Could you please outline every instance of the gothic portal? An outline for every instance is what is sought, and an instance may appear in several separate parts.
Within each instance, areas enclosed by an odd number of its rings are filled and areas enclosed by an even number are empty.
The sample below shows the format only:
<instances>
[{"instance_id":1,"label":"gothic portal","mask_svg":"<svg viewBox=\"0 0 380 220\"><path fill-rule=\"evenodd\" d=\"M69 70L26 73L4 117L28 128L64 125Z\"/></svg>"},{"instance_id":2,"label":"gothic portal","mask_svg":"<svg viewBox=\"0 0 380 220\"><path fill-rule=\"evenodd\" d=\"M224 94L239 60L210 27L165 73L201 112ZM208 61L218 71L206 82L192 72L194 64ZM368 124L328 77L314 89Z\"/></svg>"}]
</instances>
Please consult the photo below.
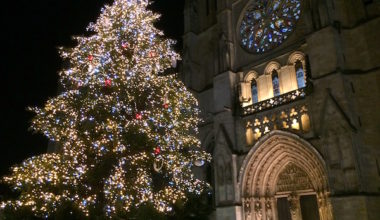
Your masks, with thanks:
<instances>
[{"instance_id":1,"label":"gothic portal","mask_svg":"<svg viewBox=\"0 0 380 220\"><path fill-rule=\"evenodd\" d=\"M209 219L224 220L281 220L380 219L380 117L380 40L380 0L185 0L185 26L182 71L181 76L183 81L197 96L202 112L203 122L200 126L200 137L204 148L213 155L213 162L196 170L196 175L209 181L213 187L213 212Z\"/></svg>"},{"instance_id":2,"label":"gothic portal","mask_svg":"<svg viewBox=\"0 0 380 220\"><path fill-rule=\"evenodd\" d=\"M239 175L239 180L241 193L244 219L248 220L257 219L319 219L328 220L332 219L331 205L329 197L327 178L324 162L319 154L309 143L290 133L281 131L272 131L258 142L254 146L247 155L242 164ZM303 202L304 198L309 198L310 202Z\"/></svg>"}]
</instances>

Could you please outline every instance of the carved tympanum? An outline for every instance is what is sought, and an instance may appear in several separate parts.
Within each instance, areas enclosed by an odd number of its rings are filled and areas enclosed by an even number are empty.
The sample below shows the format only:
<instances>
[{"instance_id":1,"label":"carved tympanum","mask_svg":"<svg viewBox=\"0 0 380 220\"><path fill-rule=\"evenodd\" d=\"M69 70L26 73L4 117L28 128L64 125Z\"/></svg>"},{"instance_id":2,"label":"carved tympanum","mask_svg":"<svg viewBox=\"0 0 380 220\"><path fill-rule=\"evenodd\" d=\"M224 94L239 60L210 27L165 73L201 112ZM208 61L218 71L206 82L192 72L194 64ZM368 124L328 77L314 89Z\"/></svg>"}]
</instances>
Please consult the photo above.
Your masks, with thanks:
<instances>
[{"instance_id":1,"label":"carved tympanum","mask_svg":"<svg viewBox=\"0 0 380 220\"><path fill-rule=\"evenodd\" d=\"M280 174L278 178L277 185L277 192L295 191L298 190L313 189L313 187L307 174L301 169L293 164L288 164L285 168Z\"/></svg>"}]
</instances>

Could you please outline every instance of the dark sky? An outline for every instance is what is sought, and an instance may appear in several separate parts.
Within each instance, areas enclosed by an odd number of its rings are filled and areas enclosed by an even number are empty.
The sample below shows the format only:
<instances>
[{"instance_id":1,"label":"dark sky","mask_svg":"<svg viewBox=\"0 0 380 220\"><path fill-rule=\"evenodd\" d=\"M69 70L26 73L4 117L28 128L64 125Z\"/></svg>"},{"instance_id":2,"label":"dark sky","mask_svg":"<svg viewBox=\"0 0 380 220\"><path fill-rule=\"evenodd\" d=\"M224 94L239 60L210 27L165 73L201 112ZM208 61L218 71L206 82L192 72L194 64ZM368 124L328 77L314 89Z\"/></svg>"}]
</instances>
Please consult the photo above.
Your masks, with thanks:
<instances>
[{"instance_id":1,"label":"dark sky","mask_svg":"<svg viewBox=\"0 0 380 220\"><path fill-rule=\"evenodd\" d=\"M29 106L43 106L49 97L57 96L58 78L57 72L61 69L61 61L56 48L60 46L72 46L76 44L71 40L71 36L84 34L88 23L96 20L103 5L112 3L112 0L21 0L17 1L10 1L2 7L1 17L2 51L0 73L2 77L1 96L1 109L0 116L1 120L0 145L1 149L0 154L0 177L9 172L10 166L31 156L40 154L46 151L48 142L42 134L34 134L28 130L33 114L25 110ZM151 8L163 15L156 26L164 31L166 36L180 41L183 30L183 10L184 0L155 0ZM176 48L181 48L181 41Z\"/></svg>"}]
</instances>

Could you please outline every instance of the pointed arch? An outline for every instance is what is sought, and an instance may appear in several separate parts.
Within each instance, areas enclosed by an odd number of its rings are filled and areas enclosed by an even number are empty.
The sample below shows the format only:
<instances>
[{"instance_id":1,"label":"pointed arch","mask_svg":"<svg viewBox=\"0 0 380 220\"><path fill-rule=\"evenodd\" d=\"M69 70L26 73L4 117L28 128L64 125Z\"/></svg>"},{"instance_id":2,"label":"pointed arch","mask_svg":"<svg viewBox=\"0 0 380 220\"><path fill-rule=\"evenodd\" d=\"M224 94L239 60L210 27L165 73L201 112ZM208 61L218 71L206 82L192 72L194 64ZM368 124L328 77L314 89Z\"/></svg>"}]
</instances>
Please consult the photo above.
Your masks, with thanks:
<instances>
[{"instance_id":1,"label":"pointed arch","mask_svg":"<svg viewBox=\"0 0 380 220\"><path fill-rule=\"evenodd\" d=\"M325 163L321 156L312 145L295 135L284 131L275 130L269 133L256 143L254 147L250 150L243 163L239 173L239 183L241 186L241 197L263 197L275 193L276 181L280 173L287 165L291 163L297 166L306 172L313 181L313 187L316 192L328 190L328 184Z\"/></svg>"},{"instance_id":2,"label":"pointed arch","mask_svg":"<svg viewBox=\"0 0 380 220\"><path fill-rule=\"evenodd\" d=\"M270 217L276 215L276 196L281 196L286 195L293 209L292 218L299 219L300 213L298 197L296 191L300 190L315 194L318 202L318 211L322 220L333 220L331 204L329 197L329 191L326 168L324 160L317 150L311 144L294 134L283 131L276 130L269 133L260 140L249 152L244 160L239 173L239 179L241 198L244 207L243 212L243 218L246 220L251 220L251 213L264 213L264 217ZM255 203L255 209L250 208Z\"/></svg>"}]
</instances>

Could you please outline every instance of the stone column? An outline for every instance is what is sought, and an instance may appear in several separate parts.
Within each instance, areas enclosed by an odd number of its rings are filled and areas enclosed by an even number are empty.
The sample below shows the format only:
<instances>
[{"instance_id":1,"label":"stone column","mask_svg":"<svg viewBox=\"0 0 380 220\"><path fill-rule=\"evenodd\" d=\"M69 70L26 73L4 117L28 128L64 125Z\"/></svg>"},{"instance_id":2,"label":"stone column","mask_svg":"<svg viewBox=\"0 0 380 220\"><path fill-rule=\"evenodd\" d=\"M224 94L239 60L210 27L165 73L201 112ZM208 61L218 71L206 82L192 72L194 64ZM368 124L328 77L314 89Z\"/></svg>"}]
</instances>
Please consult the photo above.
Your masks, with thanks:
<instances>
[{"instance_id":1,"label":"stone column","mask_svg":"<svg viewBox=\"0 0 380 220\"><path fill-rule=\"evenodd\" d=\"M299 196L296 194L290 194L288 197L288 198L290 209L291 216L292 220L302 220L301 210L300 207L300 203Z\"/></svg>"},{"instance_id":2,"label":"stone column","mask_svg":"<svg viewBox=\"0 0 380 220\"><path fill-rule=\"evenodd\" d=\"M252 208L252 202L251 198L243 198L243 208L244 216L244 220L252 220L252 211L251 206Z\"/></svg>"},{"instance_id":3,"label":"stone column","mask_svg":"<svg viewBox=\"0 0 380 220\"><path fill-rule=\"evenodd\" d=\"M255 198L254 201L254 218L252 219L257 220L263 220L263 214L262 203L260 198Z\"/></svg>"},{"instance_id":4,"label":"stone column","mask_svg":"<svg viewBox=\"0 0 380 220\"><path fill-rule=\"evenodd\" d=\"M274 220L275 218L275 212L274 214L275 210L274 201L275 201L274 197L267 197L265 203L265 220Z\"/></svg>"},{"instance_id":5,"label":"stone column","mask_svg":"<svg viewBox=\"0 0 380 220\"><path fill-rule=\"evenodd\" d=\"M317 195L318 206L320 218L322 220L333 220L332 209L331 203L329 198L328 195L329 193L325 191L321 192L318 192Z\"/></svg>"}]
</instances>

